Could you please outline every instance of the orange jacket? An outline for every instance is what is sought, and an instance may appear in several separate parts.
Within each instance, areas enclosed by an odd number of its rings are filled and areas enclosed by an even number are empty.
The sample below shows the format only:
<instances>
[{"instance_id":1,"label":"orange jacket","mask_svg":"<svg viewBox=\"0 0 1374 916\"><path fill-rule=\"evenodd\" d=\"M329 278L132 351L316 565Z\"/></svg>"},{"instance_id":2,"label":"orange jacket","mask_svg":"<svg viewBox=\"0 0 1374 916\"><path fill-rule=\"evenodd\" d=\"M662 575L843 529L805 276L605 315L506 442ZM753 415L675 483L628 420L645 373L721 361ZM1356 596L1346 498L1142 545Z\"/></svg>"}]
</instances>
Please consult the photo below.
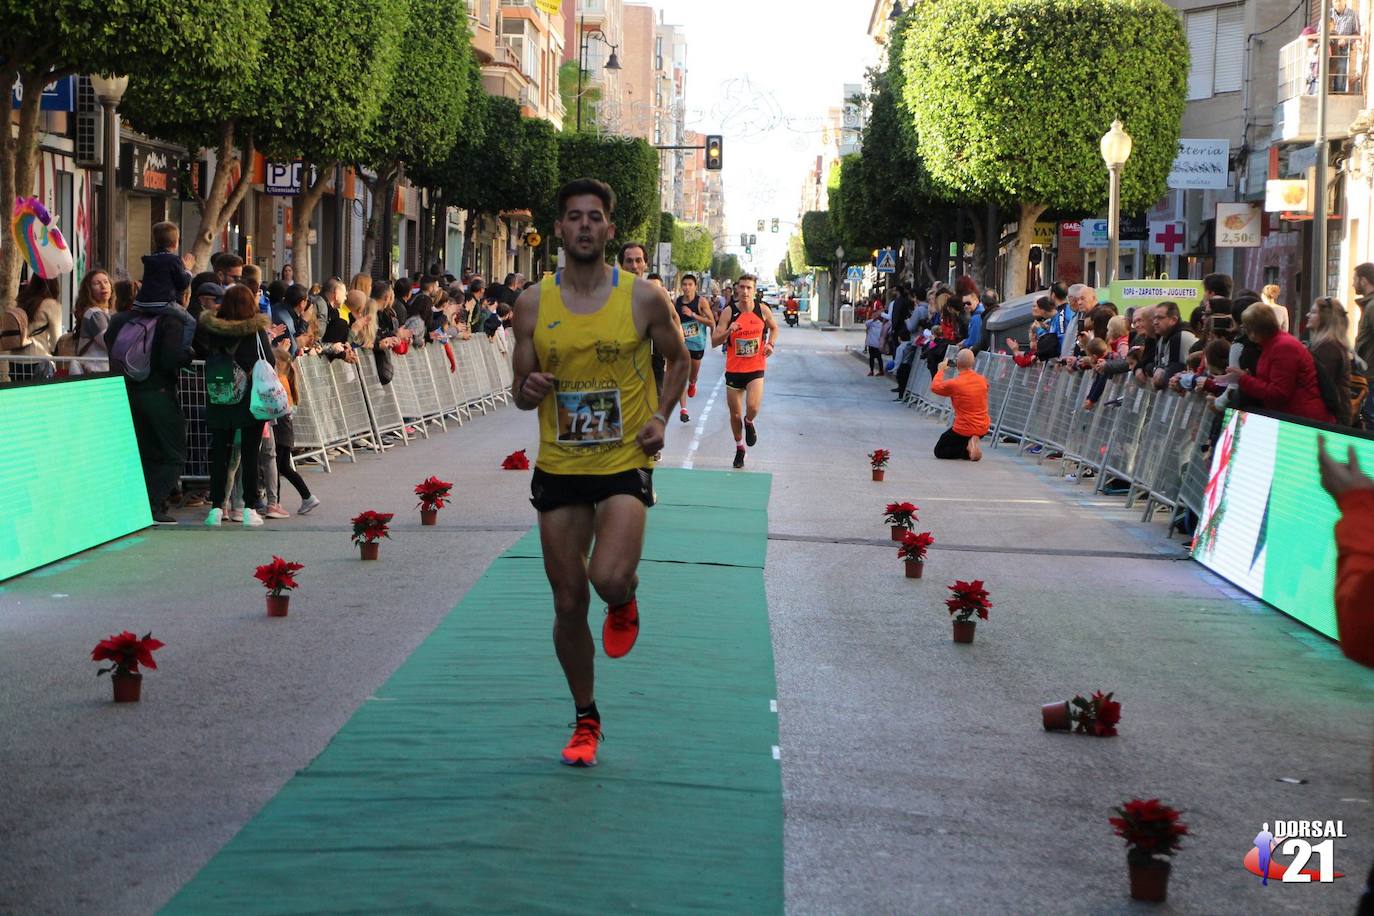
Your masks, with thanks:
<instances>
[{"instance_id":1,"label":"orange jacket","mask_svg":"<svg viewBox=\"0 0 1374 916\"><path fill-rule=\"evenodd\" d=\"M930 389L934 394L949 396L954 408L954 422L952 428L956 434L964 436L982 436L988 432L991 424L988 409L988 384L985 378L973 371L961 371L951 380L938 375L933 378Z\"/></svg>"},{"instance_id":2,"label":"orange jacket","mask_svg":"<svg viewBox=\"0 0 1374 916\"><path fill-rule=\"evenodd\" d=\"M1351 659L1367 666L1374 667L1374 488L1346 491L1337 501L1343 516L1334 528L1338 552L1335 600L1338 632L1342 651Z\"/></svg>"}]
</instances>

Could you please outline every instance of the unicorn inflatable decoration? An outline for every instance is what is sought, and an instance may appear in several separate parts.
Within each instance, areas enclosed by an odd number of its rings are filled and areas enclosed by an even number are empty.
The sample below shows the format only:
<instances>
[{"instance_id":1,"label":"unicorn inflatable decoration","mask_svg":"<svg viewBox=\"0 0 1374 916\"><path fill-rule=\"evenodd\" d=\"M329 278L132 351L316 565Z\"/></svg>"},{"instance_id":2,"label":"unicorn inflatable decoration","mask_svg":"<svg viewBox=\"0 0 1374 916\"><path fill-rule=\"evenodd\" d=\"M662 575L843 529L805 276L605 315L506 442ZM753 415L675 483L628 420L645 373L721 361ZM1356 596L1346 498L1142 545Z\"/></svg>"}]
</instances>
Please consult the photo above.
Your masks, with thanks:
<instances>
[{"instance_id":1,"label":"unicorn inflatable decoration","mask_svg":"<svg viewBox=\"0 0 1374 916\"><path fill-rule=\"evenodd\" d=\"M22 253L32 272L45 279L51 279L73 270L74 265L73 256L65 239L57 226L57 220L36 197L16 198L13 210L11 225L12 236L18 250Z\"/></svg>"}]
</instances>

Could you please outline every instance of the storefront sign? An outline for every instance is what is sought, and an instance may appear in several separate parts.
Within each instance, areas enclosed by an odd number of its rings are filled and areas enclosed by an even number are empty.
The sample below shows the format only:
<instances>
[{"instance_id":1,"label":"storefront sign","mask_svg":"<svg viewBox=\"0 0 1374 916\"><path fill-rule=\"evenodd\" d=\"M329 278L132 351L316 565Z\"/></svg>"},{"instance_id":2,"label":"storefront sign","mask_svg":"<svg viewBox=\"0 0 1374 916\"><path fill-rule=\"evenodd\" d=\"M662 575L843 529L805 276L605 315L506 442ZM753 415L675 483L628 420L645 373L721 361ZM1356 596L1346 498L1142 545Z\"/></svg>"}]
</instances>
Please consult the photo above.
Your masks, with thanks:
<instances>
[{"instance_id":1,"label":"storefront sign","mask_svg":"<svg viewBox=\"0 0 1374 916\"><path fill-rule=\"evenodd\" d=\"M1036 222L1032 228L1032 233L1031 244L1041 246L1045 248L1053 247L1057 225L1051 222Z\"/></svg>"},{"instance_id":2,"label":"storefront sign","mask_svg":"<svg viewBox=\"0 0 1374 916\"><path fill-rule=\"evenodd\" d=\"M1262 213L1258 204L1246 203L1217 203L1216 208L1216 248L1259 247L1262 239L1261 224Z\"/></svg>"},{"instance_id":3,"label":"storefront sign","mask_svg":"<svg viewBox=\"0 0 1374 916\"><path fill-rule=\"evenodd\" d=\"M180 158L164 150L151 147L131 140L123 145L120 158L123 185L131 191L162 195L171 195L179 192L179 179L182 167Z\"/></svg>"},{"instance_id":4,"label":"storefront sign","mask_svg":"<svg viewBox=\"0 0 1374 916\"><path fill-rule=\"evenodd\" d=\"M1271 179L1266 182L1266 192L1264 208L1266 212L1280 212L1289 211L1308 212L1312 209L1309 182L1305 179Z\"/></svg>"},{"instance_id":5,"label":"storefront sign","mask_svg":"<svg viewBox=\"0 0 1374 916\"><path fill-rule=\"evenodd\" d=\"M535 0L535 6L541 11L553 16L559 15L561 8L561 0Z\"/></svg>"},{"instance_id":6,"label":"storefront sign","mask_svg":"<svg viewBox=\"0 0 1374 916\"><path fill-rule=\"evenodd\" d=\"M1086 219L1081 221L1081 233L1079 241L1080 247L1084 249L1106 249L1109 245L1109 221L1105 219Z\"/></svg>"},{"instance_id":7,"label":"storefront sign","mask_svg":"<svg viewBox=\"0 0 1374 916\"><path fill-rule=\"evenodd\" d=\"M1188 318L1196 307L1201 303L1203 292L1201 281L1163 280L1146 280L1117 281L1104 288L1097 288L1098 301L1111 301L1121 310L1154 305L1167 301L1176 302L1184 318Z\"/></svg>"},{"instance_id":8,"label":"storefront sign","mask_svg":"<svg viewBox=\"0 0 1374 916\"><path fill-rule=\"evenodd\" d=\"M301 193L304 163L299 160L291 162L267 162L264 181L265 191L268 195L283 196L294 196Z\"/></svg>"},{"instance_id":9,"label":"storefront sign","mask_svg":"<svg viewBox=\"0 0 1374 916\"><path fill-rule=\"evenodd\" d=\"M1182 221L1170 220L1166 221L1152 221L1148 223L1147 253L1151 255L1173 256L1185 253L1187 246L1186 224Z\"/></svg>"},{"instance_id":10,"label":"storefront sign","mask_svg":"<svg viewBox=\"0 0 1374 916\"><path fill-rule=\"evenodd\" d=\"M1175 160L1167 179L1167 187L1177 189L1224 189L1228 186L1229 158L1230 141L1226 139L1180 139Z\"/></svg>"},{"instance_id":11,"label":"storefront sign","mask_svg":"<svg viewBox=\"0 0 1374 916\"><path fill-rule=\"evenodd\" d=\"M75 77L65 77L47 85L43 91L40 106L40 111L59 111L70 112L75 110L74 101L75 97L74 86ZM19 109L22 104L23 87L20 81L16 80L12 89L12 109Z\"/></svg>"}]
</instances>

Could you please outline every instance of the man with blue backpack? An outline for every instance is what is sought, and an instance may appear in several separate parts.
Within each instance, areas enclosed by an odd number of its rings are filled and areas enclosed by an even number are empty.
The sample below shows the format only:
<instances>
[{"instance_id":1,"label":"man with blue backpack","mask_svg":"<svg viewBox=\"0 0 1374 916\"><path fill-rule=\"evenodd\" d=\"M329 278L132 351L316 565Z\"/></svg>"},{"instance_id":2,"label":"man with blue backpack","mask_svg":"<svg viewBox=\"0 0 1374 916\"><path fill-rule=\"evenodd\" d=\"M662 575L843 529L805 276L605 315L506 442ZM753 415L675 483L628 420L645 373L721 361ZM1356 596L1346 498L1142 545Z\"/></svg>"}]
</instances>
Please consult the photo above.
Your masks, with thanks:
<instances>
[{"instance_id":1,"label":"man with blue backpack","mask_svg":"<svg viewBox=\"0 0 1374 916\"><path fill-rule=\"evenodd\" d=\"M124 376L153 519L160 524L177 524L168 511L167 500L181 474L186 459L185 422L177 397L179 372L193 360L192 342L197 325L184 307L190 286L181 291L182 302L136 301L132 309L112 315L104 338L110 358L110 370Z\"/></svg>"}]
</instances>

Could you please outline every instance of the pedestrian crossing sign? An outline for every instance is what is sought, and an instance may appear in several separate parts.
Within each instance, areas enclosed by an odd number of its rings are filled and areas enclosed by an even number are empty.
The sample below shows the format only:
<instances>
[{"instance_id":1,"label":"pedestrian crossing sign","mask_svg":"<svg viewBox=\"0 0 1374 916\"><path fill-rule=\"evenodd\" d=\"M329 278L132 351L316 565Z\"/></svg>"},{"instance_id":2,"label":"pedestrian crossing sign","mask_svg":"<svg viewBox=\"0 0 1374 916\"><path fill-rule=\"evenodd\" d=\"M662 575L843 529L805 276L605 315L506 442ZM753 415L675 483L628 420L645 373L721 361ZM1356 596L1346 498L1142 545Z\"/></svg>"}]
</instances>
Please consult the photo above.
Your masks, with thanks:
<instances>
[{"instance_id":1,"label":"pedestrian crossing sign","mask_svg":"<svg viewBox=\"0 0 1374 916\"><path fill-rule=\"evenodd\" d=\"M894 273L896 269L895 264L895 250L891 249L883 249L879 251L876 267L878 273Z\"/></svg>"},{"instance_id":2,"label":"pedestrian crossing sign","mask_svg":"<svg viewBox=\"0 0 1374 916\"><path fill-rule=\"evenodd\" d=\"M850 266L848 269L846 278L848 282L861 282L863 278L863 268L859 266Z\"/></svg>"}]
</instances>

